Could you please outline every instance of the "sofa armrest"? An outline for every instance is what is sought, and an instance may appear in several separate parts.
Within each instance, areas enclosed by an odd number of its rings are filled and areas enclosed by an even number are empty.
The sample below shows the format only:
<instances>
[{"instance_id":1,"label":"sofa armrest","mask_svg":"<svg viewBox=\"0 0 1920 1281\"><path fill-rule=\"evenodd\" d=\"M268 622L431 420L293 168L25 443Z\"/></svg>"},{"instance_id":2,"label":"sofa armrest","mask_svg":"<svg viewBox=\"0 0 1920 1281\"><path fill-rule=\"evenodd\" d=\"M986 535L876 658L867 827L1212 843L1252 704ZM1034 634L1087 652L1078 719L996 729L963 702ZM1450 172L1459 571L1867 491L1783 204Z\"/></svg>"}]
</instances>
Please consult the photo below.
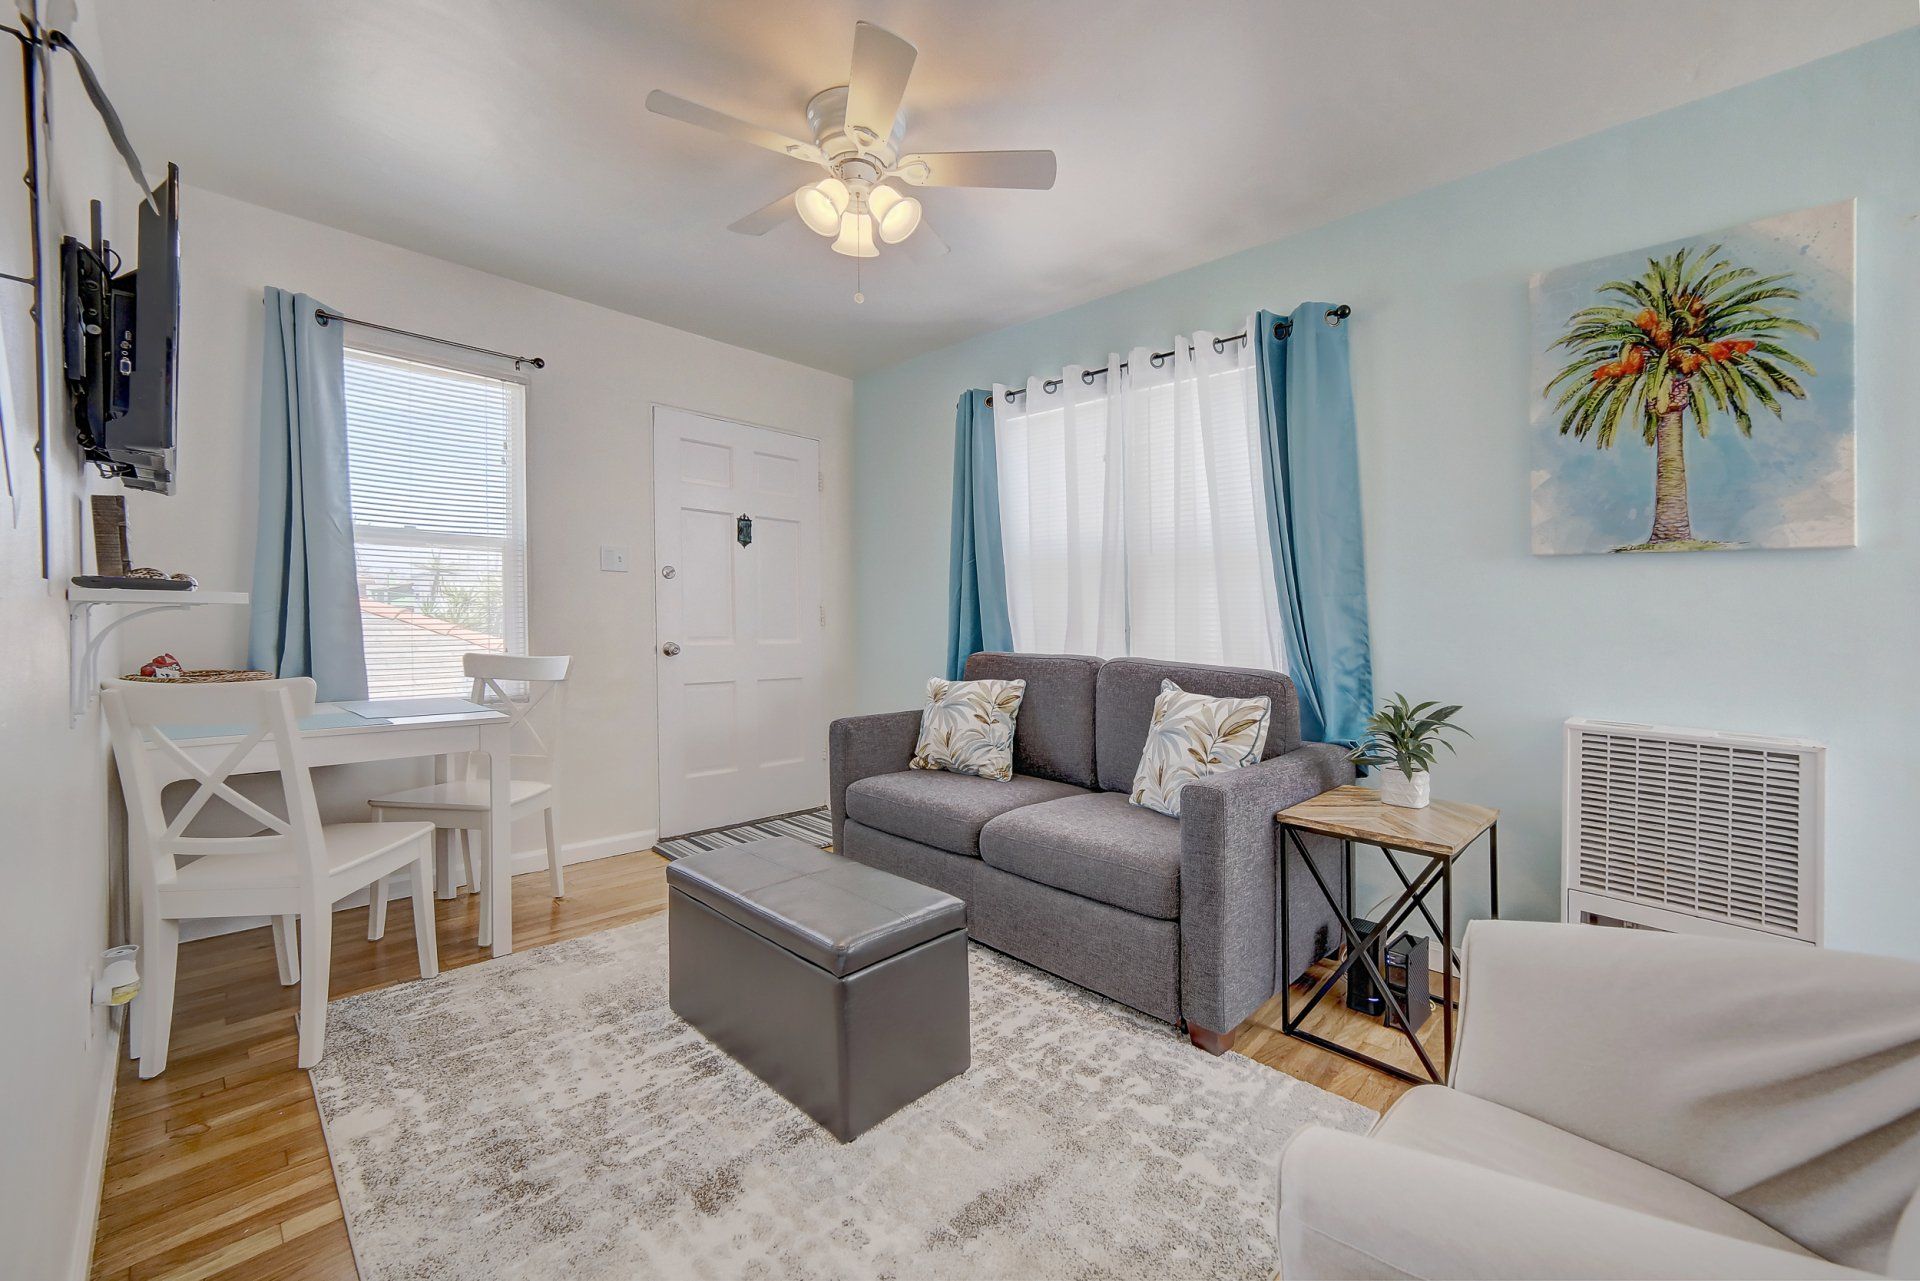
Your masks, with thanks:
<instances>
[{"instance_id":1,"label":"sofa armrest","mask_svg":"<svg viewBox=\"0 0 1920 1281\"><path fill-rule=\"evenodd\" d=\"M1680 1177L1732 1202L1824 1257L1877 1269L1915 1187L1920 1137L1920 964L1770 940L1740 940L1566 924L1486 920L1473 922L1465 935L1464 992L1452 1085Z\"/></svg>"},{"instance_id":2,"label":"sofa armrest","mask_svg":"<svg viewBox=\"0 0 1920 1281\"><path fill-rule=\"evenodd\" d=\"M1297 857L1280 858L1276 812L1355 779L1355 771L1340 745L1313 743L1255 765L1187 784L1181 791L1181 985L1183 1014L1189 1024L1229 1033L1312 959L1332 914L1311 883L1290 882L1295 911L1291 924L1295 957L1277 957L1277 868L1291 865ZM1342 889L1343 868L1334 843L1315 850L1316 863L1337 895ZM1338 945L1337 930L1327 944Z\"/></svg>"},{"instance_id":3,"label":"sofa armrest","mask_svg":"<svg viewBox=\"0 0 1920 1281\"><path fill-rule=\"evenodd\" d=\"M1278 1223L1281 1274L1289 1281L1312 1281L1316 1278L1857 1278L1871 1276L1806 1255L1721 1235L1436 1154L1319 1127L1299 1131L1282 1153Z\"/></svg>"},{"instance_id":4,"label":"sofa armrest","mask_svg":"<svg viewBox=\"0 0 1920 1281\"><path fill-rule=\"evenodd\" d=\"M835 849L844 852L845 794L849 785L863 778L906 770L918 740L921 712L913 710L842 718L832 721L829 733L830 809Z\"/></svg>"}]
</instances>

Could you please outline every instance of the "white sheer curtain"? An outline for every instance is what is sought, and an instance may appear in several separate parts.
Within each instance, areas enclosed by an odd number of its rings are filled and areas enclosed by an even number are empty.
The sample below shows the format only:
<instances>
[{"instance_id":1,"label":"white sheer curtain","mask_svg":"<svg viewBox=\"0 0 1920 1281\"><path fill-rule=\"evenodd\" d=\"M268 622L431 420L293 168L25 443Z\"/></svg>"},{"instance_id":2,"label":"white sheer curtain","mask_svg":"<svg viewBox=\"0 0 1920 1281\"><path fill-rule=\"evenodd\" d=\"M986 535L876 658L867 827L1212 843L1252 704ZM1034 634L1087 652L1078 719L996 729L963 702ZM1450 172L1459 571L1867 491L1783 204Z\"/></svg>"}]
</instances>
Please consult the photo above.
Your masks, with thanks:
<instances>
[{"instance_id":1,"label":"white sheer curtain","mask_svg":"<svg viewBox=\"0 0 1920 1281\"><path fill-rule=\"evenodd\" d=\"M1010 621L1017 646L1026 651L1108 654L1126 653L1126 619L1119 507L1109 462L1117 463L1118 424L1110 411L1107 375L1087 376L1080 366L1065 368L1049 392L1046 380L1032 378L1018 399L998 384L992 390Z\"/></svg>"},{"instance_id":2,"label":"white sheer curtain","mask_svg":"<svg viewBox=\"0 0 1920 1281\"><path fill-rule=\"evenodd\" d=\"M1200 332L1167 345L1174 354L1155 363L1152 348L1108 357L1109 374L1089 376L1070 366L1055 379L1033 379L1017 400L993 388L1010 615L1015 644L1025 650L1141 656L1284 669L1284 653L1260 467L1256 380L1250 344Z\"/></svg>"}]
</instances>

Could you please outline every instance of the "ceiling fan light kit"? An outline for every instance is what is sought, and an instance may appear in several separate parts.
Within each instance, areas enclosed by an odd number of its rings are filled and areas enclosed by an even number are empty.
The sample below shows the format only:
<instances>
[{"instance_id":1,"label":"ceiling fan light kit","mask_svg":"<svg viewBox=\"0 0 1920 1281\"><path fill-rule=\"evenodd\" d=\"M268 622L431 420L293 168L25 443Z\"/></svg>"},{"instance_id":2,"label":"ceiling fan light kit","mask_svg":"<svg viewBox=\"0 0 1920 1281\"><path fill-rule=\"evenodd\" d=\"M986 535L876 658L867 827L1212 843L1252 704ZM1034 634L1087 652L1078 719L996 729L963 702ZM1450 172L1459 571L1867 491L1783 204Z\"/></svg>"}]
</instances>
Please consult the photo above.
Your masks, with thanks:
<instances>
[{"instance_id":1,"label":"ceiling fan light kit","mask_svg":"<svg viewBox=\"0 0 1920 1281\"><path fill-rule=\"evenodd\" d=\"M875 238L887 244L897 244L919 227L923 213L919 201L883 184L870 187L859 177L849 183L836 176L800 188L792 198L801 220L817 234L833 239L833 250L854 257L876 257Z\"/></svg>"},{"instance_id":2,"label":"ceiling fan light kit","mask_svg":"<svg viewBox=\"0 0 1920 1281\"><path fill-rule=\"evenodd\" d=\"M874 231L871 218L862 210L851 210L842 216L838 234L831 247L837 253L856 258L870 258L878 256L878 249L874 242Z\"/></svg>"},{"instance_id":3,"label":"ceiling fan light kit","mask_svg":"<svg viewBox=\"0 0 1920 1281\"><path fill-rule=\"evenodd\" d=\"M924 226L921 201L898 190L890 180L917 187L948 186L1050 189L1055 181L1056 163L1052 151L996 151L901 154L906 121L900 105L918 52L906 40L871 23L856 23L852 71L847 84L816 93L805 108L812 140L809 144L658 90L648 94L647 110L735 138L826 169L829 176L810 183L730 225L730 230L757 237L781 223L790 207L808 228L831 241L834 252L859 259L879 256L878 243L900 244ZM928 227L914 253L921 258L946 252L945 243Z\"/></svg>"},{"instance_id":4,"label":"ceiling fan light kit","mask_svg":"<svg viewBox=\"0 0 1920 1281\"><path fill-rule=\"evenodd\" d=\"M802 187L795 194L796 207L804 223L812 230L821 236L833 236L838 233L842 217L851 205L851 193L846 184L836 177L829 177L815 184Z\"/></svg>"},{"instance_id":5,"label":"ceiling fan light kit","mask_svg":"<svg viewBox=\"0 0 1920 1281\"><path fill-rule=\"evenodd\" d=\"M880 185L867 196L867 205L876 223L880 239L887 244L895 244L904 240L919 227L922 217L922 207L916 198L904 196L890 186Z\"/></svg>"}]
</instances>

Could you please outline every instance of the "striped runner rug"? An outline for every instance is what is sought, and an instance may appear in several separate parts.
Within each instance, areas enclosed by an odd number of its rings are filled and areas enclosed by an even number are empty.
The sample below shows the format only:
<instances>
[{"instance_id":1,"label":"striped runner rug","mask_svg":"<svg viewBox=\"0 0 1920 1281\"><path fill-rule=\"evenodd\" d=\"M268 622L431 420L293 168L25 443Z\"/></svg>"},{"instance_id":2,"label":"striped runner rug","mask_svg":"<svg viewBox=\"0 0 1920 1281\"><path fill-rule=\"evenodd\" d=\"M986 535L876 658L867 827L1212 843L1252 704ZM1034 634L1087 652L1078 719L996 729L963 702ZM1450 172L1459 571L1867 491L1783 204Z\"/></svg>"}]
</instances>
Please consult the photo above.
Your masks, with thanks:
<instances>
[{"instance_id":1,"label":"striped runner rug","mask_svg":"<svg viewBox=\"0 0 1920 1281\"><path fill-rule=\"evenodd\" d=\"M791 837L823 849L832 847L831 816L826 806L787 815L772 817L734 826L662 840L655 846L656 852L672 861L687 855L724 846L742 844L770 837Z\"/></svg>"}]
</instances>

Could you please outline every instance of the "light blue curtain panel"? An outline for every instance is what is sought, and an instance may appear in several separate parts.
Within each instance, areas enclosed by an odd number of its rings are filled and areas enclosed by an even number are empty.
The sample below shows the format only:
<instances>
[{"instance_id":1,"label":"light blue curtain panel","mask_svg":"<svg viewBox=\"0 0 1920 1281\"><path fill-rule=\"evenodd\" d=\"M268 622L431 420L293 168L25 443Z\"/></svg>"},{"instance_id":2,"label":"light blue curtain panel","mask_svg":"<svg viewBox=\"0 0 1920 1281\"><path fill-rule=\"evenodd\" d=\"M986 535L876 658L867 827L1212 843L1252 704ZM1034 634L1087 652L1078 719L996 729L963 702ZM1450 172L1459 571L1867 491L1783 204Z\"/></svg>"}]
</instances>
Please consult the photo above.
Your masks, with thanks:
<instances>
[{"instance_id":1,"label":"light blue curtain panel","mask_svg":"<svg viewBox=\"0 0 1920 1281\"><path fill-rule=\"evenodd\" d=\"M947 671L950 679L961 679L967 658L975 652L1012 649L999 508L997 462L993 416L986 391L972 390L960 397L956 414Z\"/></svg>"},{"instance_id":2,"label":"light blue curtain panel","mask_svg":"<svg viewBox=\"0 0 1920 1281\"><path fill-rule=\"evenodd\" d=\"M1311 741L1354 743L1362 737L1373 699L1355 419L1351 394L1347 324L1329 325L1329 304L1306 302L1285 318L1262 311L1256 321L1263 472L1269 497L1269 523L1289 667L1299 698L1302 738ZM1276 322L1291 321L1288 337L1275 337Z\"/></svg>"},{"instance_id":3,"label":"light blue curtain panel","mask_svg":"<svg viewBox=\"0 0 1920 1281\"><path fill-rule=\"evenodd\" d=\"M321 700L365 699L368 689L361 626L350 495L341 325L318 323L314 298L270 287L265 290L258 530L251 600L249 664L282 677L313 676Z\"/></svg>"}]
</instances>

